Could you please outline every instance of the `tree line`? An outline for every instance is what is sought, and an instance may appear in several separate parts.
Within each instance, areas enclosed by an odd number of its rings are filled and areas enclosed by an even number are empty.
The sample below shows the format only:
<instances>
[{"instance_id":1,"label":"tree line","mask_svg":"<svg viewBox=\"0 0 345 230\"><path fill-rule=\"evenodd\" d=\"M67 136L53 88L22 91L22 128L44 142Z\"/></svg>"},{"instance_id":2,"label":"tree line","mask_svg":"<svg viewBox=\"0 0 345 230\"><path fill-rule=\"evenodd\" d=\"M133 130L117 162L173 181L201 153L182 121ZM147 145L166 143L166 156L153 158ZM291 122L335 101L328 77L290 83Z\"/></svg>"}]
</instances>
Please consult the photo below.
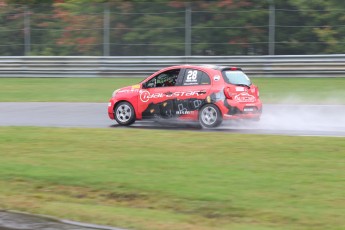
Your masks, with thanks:
<instances>
[{"instance_id":1,"label":"tree line","mask_svg":"<svg viewBox=\"0 0 345 230\"><path fill-rule=\"evenodd\" d=\"M235 0L171 1L167 0L143 1L136 0L130 1L121 0L114 1L98 0L94 1L74 0L0 0L0 55L5 56L38 55L63 55L100 56L104 55L119 56L160 56L205 55L269 55L269 46L274 47L274 55L330 54L344 53L345 37L345 1L341 0Z\"/></svg>"}]
</instances>

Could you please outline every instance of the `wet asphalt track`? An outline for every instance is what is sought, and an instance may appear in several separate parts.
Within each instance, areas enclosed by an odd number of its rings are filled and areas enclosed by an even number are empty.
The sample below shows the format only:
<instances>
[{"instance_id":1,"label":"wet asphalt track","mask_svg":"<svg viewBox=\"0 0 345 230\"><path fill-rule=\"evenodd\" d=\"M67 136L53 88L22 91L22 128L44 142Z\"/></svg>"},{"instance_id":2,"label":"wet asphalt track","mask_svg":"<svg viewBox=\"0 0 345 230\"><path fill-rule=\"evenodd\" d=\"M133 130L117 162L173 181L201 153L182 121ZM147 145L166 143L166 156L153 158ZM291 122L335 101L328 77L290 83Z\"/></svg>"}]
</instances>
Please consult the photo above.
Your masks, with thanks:
<instances>
[{"instance_id":1,"label":"wet asphalt track","mask_svg":"<svg viewBox=\"0 0 345 230\"><path fill-rule=\"evenodd\" d=\"M138 121L133 125L129 127L121 127L115 124L115 122L109 119L107 115L107 103L42 103L38 102L26 103L0 103L0 126L33 126L56 127L77 127L127 129L152 129L175 130L184 130L208 132L219 132L240 133L282 135L305 136L332 136L345 137L345 105L264 105L263 114L260 122L248 122L230 121L224 122L222 126L216 129L210 130L201 129L194 124L175 122L168 122L160 123L149 121ZM32 216L2 212L0 210L0 230L28 229L71 230L102 229L113 229L120 230L117 228L111 228L66 221L59 221Z\"/></svg>"},{"instance_id":2,"label":"wet asphalt track","mask_svg":"<svg viewBox=\"0 0 345 230\"><path fill-rule=\"evenodd\" d=\"M116 122L109 119L107 113L107 103L58 103L43 102L18 103L6 102L0 104L0 126L28 126L63 127L115 128L148 129L183 130L239 133L262 134L308 136L336 136L345 137L345 105L279 105L265 104L262 117L260 122L252 122L226 121L219 128L211 130L201 129L194 125L173 121L160 123L149 121L138 121L133 125L129 127L121 127L116 125Z\"/></svg>"},{"instance_id":3,"label":"wet asphalt track","mask_svg":"<svg viewBox=\"0 0 345 230\"><path fill-rule=\"evenodd\" d=\"M49 217L28 215L23 213L5 212L0 210L0 230L126 230L123 229L105 226L88 224L84 223L76 222L65 220L60 220Z\"/></svg>"}]
</instances>

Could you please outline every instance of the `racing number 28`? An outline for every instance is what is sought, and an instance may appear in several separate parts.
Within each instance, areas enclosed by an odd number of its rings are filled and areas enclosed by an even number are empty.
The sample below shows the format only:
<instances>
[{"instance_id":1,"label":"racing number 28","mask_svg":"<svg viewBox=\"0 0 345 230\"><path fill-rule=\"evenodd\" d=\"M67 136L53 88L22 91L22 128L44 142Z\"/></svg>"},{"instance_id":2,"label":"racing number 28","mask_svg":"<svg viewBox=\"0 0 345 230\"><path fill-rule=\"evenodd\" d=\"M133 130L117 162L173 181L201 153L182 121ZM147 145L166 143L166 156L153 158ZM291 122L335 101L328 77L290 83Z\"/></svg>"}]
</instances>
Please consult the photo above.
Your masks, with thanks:
<instances>
[{"instance_id":1,"label":"racing number 28","mask_svg":"<svg viewBox=\"0 0 345 230\"><path fill-rule=\"evenodd\" d=\"M187 81L195 81L197 79L197 75L198 71L196 70L191 70L189 71L188 72L187 77Z\"/></svg>"}]
</instances>

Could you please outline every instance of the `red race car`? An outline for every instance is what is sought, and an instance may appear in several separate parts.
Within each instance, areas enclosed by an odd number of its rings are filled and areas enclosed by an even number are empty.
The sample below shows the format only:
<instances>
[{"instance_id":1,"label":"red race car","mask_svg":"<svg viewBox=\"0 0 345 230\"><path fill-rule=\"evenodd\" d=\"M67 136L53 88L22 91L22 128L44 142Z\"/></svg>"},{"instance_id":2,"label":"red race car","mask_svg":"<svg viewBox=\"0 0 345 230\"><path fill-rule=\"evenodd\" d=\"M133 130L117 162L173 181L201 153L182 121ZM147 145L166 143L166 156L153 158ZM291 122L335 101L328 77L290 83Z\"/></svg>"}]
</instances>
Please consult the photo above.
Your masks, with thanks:
<instances>
[{"instance_id":1,"label":"red race car","mask_svg":"<svg viewBox=\"0 0 345 230\"><path fill-rule=\"evenodd\" d=\"M205 128L211 128L219 126L224 119L246 119L259 120L262 112L262 104L259 98L259 91L257 86L253 85L251 81L248 77L240 68L232 67L205 65L182 65L165 68L153 74L139 84L122 88L114 91L111 99L108 105L108 114L111 119L115 119L119 125L129 125L135 122L135 120L158 118L175 118L187 120L199 121L200 125Z\"/></svg>"}]
</instances>

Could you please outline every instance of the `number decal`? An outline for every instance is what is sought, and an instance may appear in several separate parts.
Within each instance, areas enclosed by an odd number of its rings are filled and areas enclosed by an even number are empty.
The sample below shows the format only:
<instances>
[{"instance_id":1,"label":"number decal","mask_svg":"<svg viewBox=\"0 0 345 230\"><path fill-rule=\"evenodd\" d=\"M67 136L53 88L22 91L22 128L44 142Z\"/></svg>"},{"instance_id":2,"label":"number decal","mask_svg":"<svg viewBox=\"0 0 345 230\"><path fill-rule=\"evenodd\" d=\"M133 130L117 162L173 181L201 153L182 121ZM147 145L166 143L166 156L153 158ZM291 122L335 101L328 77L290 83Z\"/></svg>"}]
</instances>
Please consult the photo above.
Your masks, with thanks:
<instances>
[{"instance_id":1,"label":"number decal","mask_svg":"<svg viewBox=\"0 0 345 230\"><path fill-rule=\"evenodd\" d=\"M187 77L186 82L195 82L197 81L197 77L198 71L196 70L189 70L187 74Z\"/></svg>"}]
</instances>

